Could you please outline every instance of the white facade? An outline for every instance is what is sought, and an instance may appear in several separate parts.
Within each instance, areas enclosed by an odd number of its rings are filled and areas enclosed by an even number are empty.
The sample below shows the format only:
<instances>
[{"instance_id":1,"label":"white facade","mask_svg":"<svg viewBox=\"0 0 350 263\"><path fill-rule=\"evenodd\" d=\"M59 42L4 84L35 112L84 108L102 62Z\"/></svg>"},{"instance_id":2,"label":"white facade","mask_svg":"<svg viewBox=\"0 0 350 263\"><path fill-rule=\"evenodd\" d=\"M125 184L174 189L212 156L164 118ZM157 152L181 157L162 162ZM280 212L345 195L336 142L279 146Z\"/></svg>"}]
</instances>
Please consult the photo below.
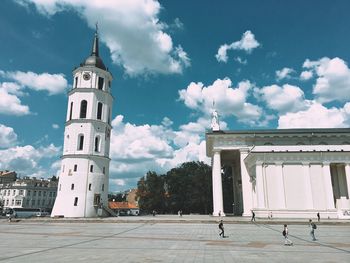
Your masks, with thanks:
<instances>
[{"instance_id":1,"label":"white facade","mask_svg":"<svg viewBox=\"0 0 350 263\"><path fill-rule=\"evenodd\" d=\"M221 174L223 170L230 172L233 178L234 214L248 216L254 211L257 217L268 217L271 213L273 217L305 218L314 217L319 212L322 218L350 218L350 202L349 198L350 182L350 129L293 129L288 130L236 131L206 133L207 155L212 158L213 196L213 215L224 214L223 202L224 198L221 188Z\"/></svg>"},{"instance_id":2,"label":"white facade","mask_svg":"<svg viewBox=\"0 0 350 263\"><path fill-rule=\"evenodd\" d=\"M108 206L109 159L111 125L110 124L113 99L111 92L111 86L112 76L103 63L98 53L98 37L96 32L91 55L77 68L73 72L73 88L68 95L68 104L64 138L64 143L61 167L61 172L59 178L58 193L54 207L51 216L78 217L97 217L105 214L101 208Z\"/></svg>"},{"instance_id":3,"label":"white facade","mask_svg":"<svg viewBox=\"0 0 350 263\"><path fill-rule=\"evenodd\" d=\"M4 208L39 208L46 211L51 211L56 197L57 187L57 181L53 180L38 179L26 177L22 179L18 179L14 182L6 184L0 185L0 200Z\"/></svg>"}]
</instances>

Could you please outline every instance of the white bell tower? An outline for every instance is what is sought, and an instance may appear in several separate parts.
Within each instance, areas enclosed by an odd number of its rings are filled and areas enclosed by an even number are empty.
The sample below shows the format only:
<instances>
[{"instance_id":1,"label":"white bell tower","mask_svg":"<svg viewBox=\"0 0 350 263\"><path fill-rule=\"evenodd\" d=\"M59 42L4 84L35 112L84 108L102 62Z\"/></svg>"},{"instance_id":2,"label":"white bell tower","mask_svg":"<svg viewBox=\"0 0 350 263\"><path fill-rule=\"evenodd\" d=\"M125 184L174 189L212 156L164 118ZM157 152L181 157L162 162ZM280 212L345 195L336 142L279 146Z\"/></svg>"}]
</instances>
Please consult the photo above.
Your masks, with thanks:
<instances>
[{"instance_id":1,"label":"white bell tower","mask_svg":"<svg viewBox=\"0 0 350 263\"><path fill-rule=\"evenodd\" d=\"M72 90L68 94L68 102L67 113L64 136L64 143L60 175L56 200L51 215L53 217L57 216L70 217L94 217L106 215L103 208L108 206L109 172L109 164L110 160L109 155L110 145L111 123L110 125L113 99L111 92L111 86L112 76L99 56L99 45L97 29L96 28L91 55L78 67L73 72L74 81Z\"/></svg>"}]
</instances>

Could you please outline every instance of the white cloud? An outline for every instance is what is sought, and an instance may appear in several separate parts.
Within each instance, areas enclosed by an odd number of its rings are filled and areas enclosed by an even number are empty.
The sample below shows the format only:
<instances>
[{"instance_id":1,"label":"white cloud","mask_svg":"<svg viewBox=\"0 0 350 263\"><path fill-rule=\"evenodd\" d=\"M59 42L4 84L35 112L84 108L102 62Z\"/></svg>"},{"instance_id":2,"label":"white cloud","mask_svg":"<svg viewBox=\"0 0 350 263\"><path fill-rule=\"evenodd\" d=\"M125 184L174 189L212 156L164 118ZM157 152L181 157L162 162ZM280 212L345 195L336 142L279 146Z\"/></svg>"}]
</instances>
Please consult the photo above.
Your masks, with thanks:
<instances>
[{"instance_id":1,"label":"white cloud","mask_svg":"<svg viewBox=\"0 0 350 263\"><path fill-rule=\"evenodd\" d=\"M300 75L300 79L303 80L308 80L313 77L313 72L311 71L302 71Z\"/></svg>"},{"instance_id":2,"label":"white cloud","mask_svg":"<svg viewBox=\"0 0 350 263\"><path fill-rule=\"evenodd\" d=\"M247 64L247 60L245 59L240 58L242 57L235 57L235 59L234 60L239 63L243 65L246 65Z\"/></svg>"},{"instance_id":3,"label":"white cloud","mask_svg":"<svg viewBox=\"0 0 350 263\"><path fill-rule=\"evenodd\" d=\"M22 115L26 115L30 113L29 107L25 105L22 105L22 103L20 99L15 95L10 93L10 92L14 92L5 87L0 83L0 114L9 115L15 115L19 116ZM17 91L16 89L15 94Z\"/></svg>"},{"instance_id":4,"label":"white cloud","mask_svg":"<svg viewBox=\"0 0 350 263\"><path fill-rule=\"evenodd\" d=\"M63 74L52 74L46 73L38 74L30 71L26 72L17 71L13 72L7 72L1 71L0 74L3 77L16 81L20 86L24 86L37 91L41 91L43 90L48 91L49 95L59 94L60 93L64 93L68 87L68 83Z\"/></svg>"},{"instance_id":5,"label":"white cloud","mask_svg":"<svg viewBox=\"0 0 350 263\"><path fill-rule=\"evenodd\" d=\"M241 81L236 88L232 88L232 81L228 78L224 79L217 79L212 85L205 87L203 83L190 83L187 89L179 90L179 99L184 102L187 107L203 114L207 117L211 115L213 102L215 102L215 108L223 118L231 116L236 116L239 122L246 123L250 125L257 126L261 124L263 116L263 109L246 101L250 95L251 91L254 86L250 81Z\"/></svg>"},{"instance_id":6,"label":"white cloud","mask_svg":"<svg viewBox=\"0 0 350 263\"><path fill-rule=\"evenodd\" d=\"M308 59L304 62L303 67L313 71L317 75L317 79L315 84L313 88L313 93L315 96L317 101L321 102L340 101L342 102L350 100L350 70L347 65L345 61L337 57L332 59L325 57L316 61L311 61Z\"/></svg>"},{"instance_id":7,"label":"white cloud","mask_svg":"<svg viewBox=\"0 0 350 263\"><path fill-rule=\"evenodd\" d=\"M266 86L259 90L257 88L256 91L266 103L269 108L277 111L283 114L287 112L294 112L307 108L308 102L304 98L304 93L299 87L287 84L281 86L276 85Z\"/></svg>"},{"instance_id":8,"label":"white cloud","mask_svg":"<svg viewBox=\"0 0 350 263\"><path fill-rule=\"evenodd\" d=\"M90 28L95 28L95 22L98 21L100 37L101 41L105 43L111 52L112 61L123 66L128 75L132 75L148 73L161 73L165 74L174 73L181 73L183 69L189 65L189 60L187 55L183 50L179 51L180 46L175 47L171 36L164 31L168 26L164 23L159 21L159 14L161 10L161 4L156 0L120 0L108 1L92 0L88 1L84 0L52 0L48 1L36 0L21 0L20 3L24 5L34 4L39 12L44 15L50 16L62 11L72 9L80 15L87 23ZM178 19L176 24L180 26Z\"/></svg>"},{"instance_id":9,"label":"white cloud","mask_svg":"<svg viewBox=\"0 0 350 263\"><path fill-rule=\"evenodd\" d=\"M278 123L278 128L282 129L283 128L340 128L349 127L350 123L350 103L345 104L344 107L339 109L334 107L328 108L319 103L314 101L308 109L299 111L294 113L287 113L284 115L280 116Z\"/></svg>"},{"instance_id":10,"label":"white cloud","mask_svg":"<svg viewBox=\"0 0 350 263\"><path fill-rule=\"evenodd\" d=\"M276 71L276 75L277 81L279 81L283 79L288 79L292 76L290 76L294 71L295 73L294 69L285 67L285 68L281 69L283 70L278 70Z\"/></svg>"},{"instance_id":11,"label":"white cloud","mask_svg":"<svg viewBox=\"0 0 350 263\"><path fill-rule=\"evenodd\" d=\"M17 142L17 135L14 131L12 127L8 127L2 124L0 124L0 148L7 148L12 146L16 144Z\"/></svg>"},{"instance_id":12,"label":"white cloud","mask_svg":"<svg viewBox=\"0 0 350 263\"><path fill-rule=\"evenodd\" d=\"M220 46L216 55L216 59L220 62L227 62L228 58L227 53L228 50L243 50L247 52L247 53L251 53L253 49L254 49L260 46L260 44L255 38L254 34L250 31L248 30L243 34L241 39L228 45L229 44L224 44Z\"/></svg>"},{"instance_id":13,"label":"white cloud","mask_svg":"<svg viewBox=\"0 0 350 263\"><path fill-rule=\"evenodd\" d=\"M54 123L53 125L52 123L52 128L54 129L58 129L59 127L59 125Z\"/></svg>"},{"instance_id":14,"label":"white cloud","mask_svg":"<svg viewBox=\"0 0 350 263\"><path fill-rule=\"evenodd\" d=\"M49 146L36 148L30 145L20 146L16 146L8 149L0 150L0 170L13 170L22 176L31 176L46 177L50 176L52 171L48 170L41 165L41 163L44 159L57 158L62 149L51 144Z\"/></svg>"},{"instance_id":15,"label":"white cloud","mask_svg":"<svg viewBox=\"0 0 350 263\"><path fill-rule=\"evenodd\" d=\"M208 163L209 159L205 155L205 147L204 134L206 129L210 124L210 119L199 118L197 122L192 122L180 126L178 130L171 129L172 122L169 118L165 117L160 125L136 125L129 123L125 123L122 115L118 115L113 119L112 124L113 127L111 139L111 164L110 168L113 187L122 186L115 180L122 180L125 184L134 183L149 170L153 170L159 173L162 173L184 162L193 161L204 161Z\"/></svg>"}]
</instances>

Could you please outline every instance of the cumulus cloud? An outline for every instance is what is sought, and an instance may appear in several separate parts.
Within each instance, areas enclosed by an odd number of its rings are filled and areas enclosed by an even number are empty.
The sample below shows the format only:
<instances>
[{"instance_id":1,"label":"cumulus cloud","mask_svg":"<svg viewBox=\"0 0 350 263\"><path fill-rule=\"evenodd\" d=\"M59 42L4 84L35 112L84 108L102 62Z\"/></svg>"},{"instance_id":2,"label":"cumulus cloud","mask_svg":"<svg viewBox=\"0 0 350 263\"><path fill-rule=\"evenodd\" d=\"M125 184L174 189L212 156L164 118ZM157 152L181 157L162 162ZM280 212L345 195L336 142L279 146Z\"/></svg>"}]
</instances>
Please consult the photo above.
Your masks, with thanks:
<instances>
[{"instance_id":1,"label":"cumulus cloud","mask_svg":"<svg viewBox=\"0 0 350 263\"><path fill-rule=\"evenodd\" d=\"M283 79L288 79L292 77L290 75L294 72L295 72L294 69L285 67L285 68L276 71L276 75L277 81L279 81Z\"/></svg>"},{"instance_id":2,"label":"cumulus cloud","mask_svg":"<svg viewBox=\"0 0 350 263\"><path fill-rule=\"evenodd\" d=\"M7 148L12 146L16 144L17 142L17 135L12 127L8 127L2 124L0 124L0 148Z\"/></svg>"},{"instance_id":3,"label":"cumulus cloud","mask_svg":"<svg viewBox=\"0 0 350 263\"><path fill-rule=\"evenodd\" d=\"M51 158L57 158L61 152L61 148L51 144L45 147L43 146L36 148L31 145L19 146L11 147L6 149L0 150L0 170L14 170L22 176L30 176L47 177L53 175L48 173L53 172L44 169L41 162L44 160L46 161Z\"/></svg>"},{"instance_id":4,"label":"cumulus cloud","mask_svg":"<svg viewBox=\"0 0 350 263\"><path fill-rule=\"evenodd\" d=\"M300 79L303 80L308 80L312 78L313 76L313 72L311 71L302 71L300 75Z\"/></svg>"},{"instance_id":5,"label":"cumulus cloud","mask_svg":"<svg viewBox=\"0 0 350 263\"><path fill-rule=\"evenodd\" d=\"M344 102L350 100L350 70L348 66L345 61L337 57L332 59L325 57L316 61L312 61L308 59L304 62L303 67L316 74L317 77L316 82L313 88L313 93L315 96L317 101L321 102L321 103L333 101L339 101Z\"/></svg>"},{"instance_id":6,"label":"cumulus cloud","mask_svg":"<svg viewBox=\"0 0 350 263\"><path fill-rule=\"evenodd\" d=\"M216 57L217 61L222 62L227 62L228 58L227 53L228 50L243 50L248 53L251 53L253 49L254 49L260 46L260 44L255 38L254 34L250 31L248 30L243 34L241 39L238 41L234 42L230 44L224 44L220 46L217 53L215 57Z\"/></svg>"},{"instance_id":7,"label":"cumulus cloud","mask_svg":"<svg viewBox=\"0 0 350 263\"><path fill-rule=\"evenodd\" d=\"M205 156L205 146L204 135L205 131L210 125L210 121L203 118L198 119L197 122L192 122L182 125L176 131L171 127L173 123L169 118L165 117L159 125L137 125L125 122L123 115L118 115L113 119L112 124L113 127L111 139L111 155L110 175L115 188L121 187L117 180L121 180L126 184L134 183L149 170L153 170L160 173L164 172L184 162L191 161L204 161L209 163L209 159Z\"/></svg>"},{"instance_id":8,"label":"cumulus cloud","mask_svg":"<svg viewBox=\"0 0 350 263\"><path fill-rule=\"evenodd\" d=\"M260 95L262 100L266 102L267 106L271 109L275 110L282 114L289 112L294 112L307 108L308 102L304 98L304 93L299 87L287 84L281 86L276 85L266 86L260 89L261 90L256 89L256 92Z\"/></svg>"},{"instance_id":9,"label":"cumulus cloud","mask_svg":"<svg viewBox=\"0 0 350 263\"><path fill-rule=\"evenodd\" d=\"M52 0L48 1L36 0L19 0L19 4L28 6L34 4L39 13L47 16L51 16L59 12L67 10L73 10L81 16L87 23L90 28L95 28L94 22L99 21L99 32L101 41L105 43L111 52L111 58L114 63L123 66L127 74L132 75L148 73L161 73L165 74L174 73L181 73L185 67L189 66L190 62L187 53L179 46L175 46L171 37L165 30L168 26L159 20L159 16L161 9L160 3L156 0L123 0L107 1L93 0L89 1L81 0ZM180 20L175 20L176 26L181 27Z\"/></svg>"},{"instance_id":10,"label":"cumulus cloud","mask_svg":"<svg viewBox=\"0 0 350 263\"><path fill-rule=\"evenodd\" d=\"M328 108L319 103L314 101L307 109L292 113L290 112L280 116L278 123L278 128L342 128L349 127L350 123L350 103L346 103L343 108L338 108L334 107Z\"/></svg>"},{"instance_id":11,"label":"cumulus cloud","mask_svg":"<svg viewBox=\"0 0 350 263\"><path fill-rule=\"evenodd\" d=\"M257 105L252 104L247 101L254 86L249 80L241 81L236 88L232 87L232 82L228 77L223 79L217 79L213 84L206 87L201 82L195 83L193 82L189 84L187 88L179 91L179 100L184 102L185 105L189 108L197 111L207 116L211 115L213 109L212 107L214 101L216 109L222 117L235 116L239 122L245 123L253 126L257 126L261 125L263 114L263 109Z\"/></svg>"},{"instance_id":12,"label":"cumulus cloud","mask_svg":"<svg viewBox=\"0 0 350 263\"><path fill-rule=\"evenodd\" d=\"M23 105L20 99L14 94L11 94L5 87L4 89L0 82L0 114L9 115L15 115L17 116L26 115L30 113L29 107L25 105Z\"/></svg>"},{"instance_id":13,"label":"cumulus cloud","mask_svg":"<svg viewBox=\"0 0 350 263\"><path fill-rule=\"evenodd\" d=\"M44 73L38 74L30 71L26 72L17 71L13 72L7 72L1 71L0 74L2 77L10 79L16 81L17 85L23 86L38 91L47 91L51 95L62 93L64 93L68 87L68 83L63 74L54 74Z\"/></svg>"}]
</instances>

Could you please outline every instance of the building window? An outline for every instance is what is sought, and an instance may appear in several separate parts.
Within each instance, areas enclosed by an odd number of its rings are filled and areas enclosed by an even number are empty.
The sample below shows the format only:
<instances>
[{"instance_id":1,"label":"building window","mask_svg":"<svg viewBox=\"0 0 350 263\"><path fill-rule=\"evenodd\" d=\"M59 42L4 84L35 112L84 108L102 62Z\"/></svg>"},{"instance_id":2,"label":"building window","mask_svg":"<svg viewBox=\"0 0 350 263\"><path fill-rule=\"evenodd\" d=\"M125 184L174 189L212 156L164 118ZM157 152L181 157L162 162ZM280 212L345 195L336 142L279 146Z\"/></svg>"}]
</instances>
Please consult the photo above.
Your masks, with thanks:
<instances>
[{"instance_id":1,"label":"building window","mask_svg":"<svg viewBox=\"0 0 350 263\"><path fill-rule=\"evenodd\" d=\"M23 195L23 190L19 190L19 195Z\"/></svg>"},{"instance_id":2,"label":"building window","mask_svg":"<svg viewBox=\"0 0 350 263\"><path fill-rule=\"evenodd\" d=\"M27 196L30 196L31 194L31 190L27 190Z\"/></svg>"},{"instance_id":3,"label":"building window","mask_svg":"<svg viewBox=\"0 0 350 263\"><path fill-rule=\"evenodd\" d=\"M16 200L12 199L11 202L12 207L14 205L14 201Z\"/></svg>"},{"instance_id":4,"label":"building window","mask_svg":"<svg viewBox=\"0 0 350 263\"><path fill-rule=\"evenodd\" d=\"M75 164L74 167L74 172L78 171L77 170L77 164Z\"/></svg>"},{"instance_id":5,"label":"building window","mask_svg":"<svg viewBox=\"0 0 350 263\"><path fill-rule=\"evenodd\" d=\"M105 174L105 167L103 167L103 174Z\"/></svg>"},{"instance_id":6,"label":"building window","mask_svg":"<svg viewBox=\"0 0 350 263\"><path fill-rule=\"evenodd\" d=\"M35 200L32 200L32 206L35 206Z\"/></svg>"},{"instance_id":7,"label":"building window","mask_svg":"<svg viewBox=\"0 0 350 263\"><path fill-rule=\"evenodd\" d=\"M71 190L74 190L74 184L71 184Z\"/></svg>"},{"instance_id":8,"label":"building window","mask_svg":"<svg viewBox=\"0 0 350 263\"><path fill-rule=\"evenodd\" d=\"M75 88L77 88L78 82L78 77L75 77Z\"/></svg>"},{"instance_id":9,"label":"building window","mask_svg":"<svg viewBox=\"0 0 350 263\"><path fill-rule=\"evenodd\" d=\"M30 199L27 199L26 201L26 205L29 206L30 202Z\"/></svg>"},{"instance_id":10,"label":"building window","mask_svg":"<svg viewBox=\"0 0 350 263\"><path fill-rule=\"evenodd\" d=\"M103 89L104 82L104 78L100 77L98 79L98 89L101 90Z\"/></svg>"},{"instance_id":11,"label":"building window","mask_svg":"<svg viewBox=\"0 0 350 263\"><path fill-rule=\"evenodd\" d=\"M41 191L38 191L38 196L41 196Z\"/></svg>"},{"instance_id":12,"label":"building window","mask_svg":"<svg viewBox=\"0 0 350 263\"><path fill-rule=\"evenodd\" d=\"M78 204L78 197L75 197L74 202L74 206L77 206Z\"/></svg>"},{"instance_id":13,"label":"building window","mask_svg":"<svg viewBox=\"0 0 350 263\"><path fill-rule=\"evenodd\" d=\"M13 190L13 195L17 194L16 193L16 190Z\"/></svg>"},{"instance_id":14,"label":"building window","mask_svg":"<svg viewBox=\"0 0 350 263\"><path fill-rule=\"evenodd\" d=\"M43 191L43 196L46 197L46 191Z\"/></svg>"},{"instance_id":15,"label":"building window","mask_svg":"<svg viewBox=\"0 0 350 263\"><path fill-rule=\"evenodd\" d=\"M90 182L89 187L89 191L91 191L92 184Z\"/></svg>"},{"instance_id":16,"label":"building window","mask_svg":"<svg viewBox=\"0 0 350 263\"><path fill-rule=\"evenodd\" d=\"M102 184L102 191L104 191L104 184Z\"/></svg>"},{"instance_id":17,"label":"building window","mask_svg":"<svg viewBox=\"0 0 350 263\"><path fill-rule=\"evenodd\" d=\"M90 165L90 172L93 172L93 165Z\"/></svg>"},{"instance_id":18,"label":"building window","mask_svg":"<svg viewBox=\"0 0 350 263\"><path fill-rule=\"evenodd\" d=\"M100 120L101 120L102 116L102 114L103 104L100 102L98 102L97 113L97 119Z\"/></svg>"},{"instance_id":19,"label":"building window","mask_svg":"<svg viewBox=\"0 0 350 263\"><path fill-rule=\"evenodd\" d=\"M87 102L88 101L85 100L81 101L80 112L80 118L86 118L87 108Z\"/></svg>"},{"instance_id":20,"label":"building window","mask_svg":"<svg viewBox=\"0 0 350 263\"><path fill-rule=\"evenodd\" d=\"M101 137L97 136L95 138L94 151L96 152L100 152L100 142L99 138Z\"/></svg>"},{"instance_id":21,"label":"building window","mask_svg":"<svg viewBox=\"0 0 350 263\"><path fill-rule=\"evenodd\" d=\"M84 135L82 134L81 133L78 137L78 150L83 150L84 140Z\"/></svg>"},{"instance_id":22,"label":"building window","mask_svg":"<svg viewBox=\"0 0 350 263\"><path fill-rule=\"evenodd\" d=\"M70 111L69 120L73 119L72 118L73 104L73 102L71 102L70 107Z\"/></svg>"},{"instance_id":23,"label":"building window","mask_svg":"<svg viewBox=\"0 0 350 263\"><path fill-rule=\"evenodd\" d=\"M6 200L6 204L8 207L9 203L9 199Z\"/></svg>"},{"instance_id":24,"label":"building window","mask_svg":"<svg viewBox=\"0 0 350 263\"><path fill-rule=\"evenodd\" d=\"M38 192L34 191L33 194L33 196L36 196L36 193Z\"/></svg>"},{"instance_id":25,"label":"building window","mask_svg":"<svg viewBox=\"0 0 350 263\"><path fill-rule=\"evenodd\" d=\"M10 193L10 190L8 190L7 194L9 197Z\"/></svg>"},{"instance_id":26,"label":"building window","mask_svg":"<svg viewBox=\"0 0 350 263\"><path fill-rule=\"evenodd\" d=\"M108 124L110 124L110 108L108 106Z\"/></svg>"},{"instance_id":27,"label":"building window","mask_svg":"<svg viewBox=\"0 0 350 263\"><path fill-rule=\"evenodd\" d=\"M22 204L21 200L16 200L15 203L16 206L21 206Z\"/></svg>"}]
</instances>

